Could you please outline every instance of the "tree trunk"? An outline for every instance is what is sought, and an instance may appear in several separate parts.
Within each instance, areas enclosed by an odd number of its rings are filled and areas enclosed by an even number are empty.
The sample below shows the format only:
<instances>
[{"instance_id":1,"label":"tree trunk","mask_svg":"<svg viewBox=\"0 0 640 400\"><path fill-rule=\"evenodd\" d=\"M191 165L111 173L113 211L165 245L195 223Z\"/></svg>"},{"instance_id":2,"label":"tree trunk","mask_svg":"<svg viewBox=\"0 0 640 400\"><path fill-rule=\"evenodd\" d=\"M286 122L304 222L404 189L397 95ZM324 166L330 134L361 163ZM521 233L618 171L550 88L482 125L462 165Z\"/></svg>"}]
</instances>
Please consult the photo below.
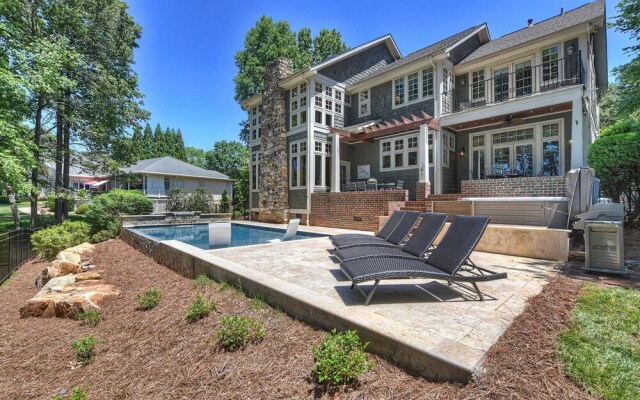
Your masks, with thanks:
<instances>
[{"instance_id":1,"label":"tree trunk","mask_svg":"<svg viewBox=\"0 0 640 400\"><path fill-rule=\"evenodd\" d=\"M64 131L62 113L60 109L60 104L58 102L56 112L56 139L55 162L55 222L58 223L63 223L62 204L63 184L63 129Z\"/></svg>"},{"instance_id":2,"label":"tree trunk","mask_svg":"<svg viewBox=\"0 0 640 400\"><path fill-rule=\"evenodd\" d=\"M62 219L64 220L68 219L69 207L69 198L66 196L70 195L70 158L70 125L68 111L69 111L68 102L68 96L65 102L65 109L63 138L64 156L63 181L63 188L66 195L63 199L62 204Z\"/></svg>"},{"instance_id":3,"label":"tree trunk","mask_svg":"<svg viewBox=\"0 0 640 400\"><path fill-rule=\"evenodd\" d=\"M15 194L12 187L7 183L5 183L4 186L7 193L10 206L12 212L13 220L14 218L15 229L21 229L21 224L19 211L17 205Z\"/></svg>"},{"instance_id":4,"label":"tree trunk","mask_svg":"<svg viewBox=\"0 0 640 400\"><path fill-rule=\"evenodd\" d=\"M38 189L37 191L40 166L40 142L42 131L42 113L44 106L44 102L41 96L38 96L37 105L35 116L34 147L34 158L37 166L32 169L31 176L31 181L33 188L31 194L31 203L30 207L31 213L30 225L31 229L35 229L38 224L37 202L38 198Z\"/></svg>"}]
</instances>

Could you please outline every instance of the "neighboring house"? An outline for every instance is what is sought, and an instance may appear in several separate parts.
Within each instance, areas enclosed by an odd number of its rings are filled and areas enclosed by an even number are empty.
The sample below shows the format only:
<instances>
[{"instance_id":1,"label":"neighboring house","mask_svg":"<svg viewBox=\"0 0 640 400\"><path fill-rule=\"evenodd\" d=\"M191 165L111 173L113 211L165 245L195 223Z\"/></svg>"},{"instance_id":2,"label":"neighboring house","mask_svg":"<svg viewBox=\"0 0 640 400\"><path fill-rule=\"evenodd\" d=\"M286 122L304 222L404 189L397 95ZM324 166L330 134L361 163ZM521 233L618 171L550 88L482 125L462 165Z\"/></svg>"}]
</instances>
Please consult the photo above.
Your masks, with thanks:
<instances>
[{"instance_id":1,"label":"neighboring house","mask_svg":"<svg viewBox=\"0 0 640 400\"><path fill-rule=\"evenodd\" d=\"M193 193L197 187L205 187L212 195L216 205L220 204L222 192L226 189L229 199L233 198L233 180L226 175L216 171L204 169L171 157L167 156L139 161L135 164L120 170L121 173L134 175L138 178L133 182L116 182L116 186L127 189L139 189L154 202L154 212L160 212L164 211L168 194L171 189L178 188L182 189L187 193Z\"/></svg>"},{"instance_id":2,"label":"neighboring house","mask_svg":"<svg viewBox=\"0 0 640 400\"><path fill-rule=\"evenodd\" d=\"M587 146L595 140L599 130L598 92L607 88L607 51L604 1L596 1L538 22L530 20L519 30L496 39L491 38L487 24L477 25L403 57L389 34L294 74L290 60L279 58L267 67L264 92L243 103L249 114L251 146L250 207L261 219L279 221L291 214L310 214L312 207L312 193L339 192L347 182L374 177L379 182L403 181L411 199L423 199L430 194L460 193L462 182L499 176L536 177L562 176L567 171L587 164Z\"/></svg>"},{"instance_id":3,"label":"neighboring house","mask_svg":"<svg viewBox=\"0 0 640 400\"><path fill-rule=\"evenodd\" d=\"M102 173L97 173L80 165L71 165L69 169L69 186L71 189L76 191L82 189L98 192L103 192L107 191L111 188L110 175ZM43 196L53 191L55 186L55 163L45 163L44 168L44 174L48 183L46 187L42 187Z\"/></svg>"}]
</instances>

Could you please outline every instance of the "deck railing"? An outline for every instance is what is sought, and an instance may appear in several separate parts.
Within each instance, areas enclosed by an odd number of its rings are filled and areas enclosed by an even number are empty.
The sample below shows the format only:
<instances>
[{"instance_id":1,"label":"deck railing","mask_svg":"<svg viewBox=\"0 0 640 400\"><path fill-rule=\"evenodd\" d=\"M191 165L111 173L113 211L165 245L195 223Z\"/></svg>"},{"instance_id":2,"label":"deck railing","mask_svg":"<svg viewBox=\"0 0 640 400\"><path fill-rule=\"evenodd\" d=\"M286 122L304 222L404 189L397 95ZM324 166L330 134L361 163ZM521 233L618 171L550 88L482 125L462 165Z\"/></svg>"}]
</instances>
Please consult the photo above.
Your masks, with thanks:
<instances>
[{"instance_id":1,"label":"deck railing","mask_svg":"<svg viewBox=\"0 0 640 400\"><path fill-rule=\"evenodd\" d=\"M580 50L576 54L560 59L533 66L524 66L511 73L500 73L495 70L492 78L475 82L471 75L468 82L442 94L443 114L455 113L488 105L525 97L537 93L547 92L564 87L582 84L584 74Z\"/></svg>"}]
</instances>

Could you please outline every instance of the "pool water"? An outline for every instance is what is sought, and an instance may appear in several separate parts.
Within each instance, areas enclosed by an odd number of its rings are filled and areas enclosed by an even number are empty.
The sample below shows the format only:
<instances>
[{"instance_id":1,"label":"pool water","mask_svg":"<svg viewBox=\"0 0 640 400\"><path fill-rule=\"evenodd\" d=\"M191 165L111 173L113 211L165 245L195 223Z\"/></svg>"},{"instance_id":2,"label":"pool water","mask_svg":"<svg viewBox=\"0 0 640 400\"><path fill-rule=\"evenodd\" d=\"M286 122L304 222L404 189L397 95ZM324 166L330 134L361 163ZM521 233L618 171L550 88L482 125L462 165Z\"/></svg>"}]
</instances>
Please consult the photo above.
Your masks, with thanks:
<instances>
[{"instance_id":1,"label":"pool water","mask_svg":"<svg viewBox=\"0 0 640 400\"><path fill-rule=\"evenodd\" d=\"M133 232L141 234L157 241L170 240L177 240L190 245L203 249L212 249L224 247L236 247L256 244L260 244L272 239L281 239L285 232L283 229L231 223L231 241L229 246L209 246L209 229L208 224L173 225L151 226L142 226L130 228ZM296 235L292 240L306 239L327 236L321 234L298 231Z\"/></svg>"}]
</instances>

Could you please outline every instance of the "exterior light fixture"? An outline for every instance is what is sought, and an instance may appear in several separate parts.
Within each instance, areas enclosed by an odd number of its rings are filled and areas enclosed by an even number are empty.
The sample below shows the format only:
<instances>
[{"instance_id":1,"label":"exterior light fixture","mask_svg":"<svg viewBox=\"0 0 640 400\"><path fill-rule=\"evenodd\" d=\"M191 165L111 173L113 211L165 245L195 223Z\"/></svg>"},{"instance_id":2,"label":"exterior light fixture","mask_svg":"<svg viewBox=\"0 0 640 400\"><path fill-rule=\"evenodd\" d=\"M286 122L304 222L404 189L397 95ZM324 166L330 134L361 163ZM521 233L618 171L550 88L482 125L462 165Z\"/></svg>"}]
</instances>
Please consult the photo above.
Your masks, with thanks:
<instances>
[{"instance_id":1,"label":"exterior light fixture","mask_svg":"<svg viewBox=\"0 0 640 400\"><path fill-rule=\"evenodd\" d=\"M574 54L574 50L575 50L573 46L574 45L569 45L569 47L567 49L567 54L568 56L572 56Z\"/></svg>"},{"instance_id":2,"label":"exterior light fixture","mask_svg":"<svg viewBox=\"0 0 640 400\"><path fill-rule=\"evenodd\" d=\"M465 155L465 147L462 147L459 154L460 154L460 157L464 157Z\"/></svg>"}]
</instances>

